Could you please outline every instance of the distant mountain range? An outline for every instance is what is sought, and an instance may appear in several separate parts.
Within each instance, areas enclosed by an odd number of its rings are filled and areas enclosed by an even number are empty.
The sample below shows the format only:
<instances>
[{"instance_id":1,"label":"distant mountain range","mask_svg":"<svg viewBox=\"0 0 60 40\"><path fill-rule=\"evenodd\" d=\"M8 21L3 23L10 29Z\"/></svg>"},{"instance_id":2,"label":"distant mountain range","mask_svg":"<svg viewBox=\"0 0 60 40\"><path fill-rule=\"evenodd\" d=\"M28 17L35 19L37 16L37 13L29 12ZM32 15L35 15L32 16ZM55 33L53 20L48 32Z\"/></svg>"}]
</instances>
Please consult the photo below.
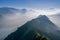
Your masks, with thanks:
<instances>
[{"instance_id":1,"label":"distant mountain range","mask_svg":"<svg viewBox=\"0 0 60 40\"><path fill-rule=\"evenodd\" d=\"M23 8L25 9L21 9L11 8L7 7L4 7L0 8L0 14L7 14L18 13L26 13L27 9Z\"/></svg>"},{"instance_id":2,"label":"distant mountain range","mask_svg":"<svg viewBox=\"0 0 60 40\"><path fill-rule=\"evenodd\" d=\"M14 13L18 11L18 9L13 8L3 7L1 8L0 9L0 14L9 14Z\"/></svg>"},{"instance_id":3,"label":"distant mountain range","mask_svg":"<svg viewBox=\"0 0 60 40\"><path fill-rule=\"evenodd\" d=\"M60 30L58 30L58 28L55 24L50 21L48 17L44 15L40 15L40 16L28 22L20 27L14 32L7 36L4 40L33 40L33 36L34 38L33 34L34 36L36 32L41 33L39 34L43 35L47 37L51 40L60 40Z\"/></svg>"}]
</instances>

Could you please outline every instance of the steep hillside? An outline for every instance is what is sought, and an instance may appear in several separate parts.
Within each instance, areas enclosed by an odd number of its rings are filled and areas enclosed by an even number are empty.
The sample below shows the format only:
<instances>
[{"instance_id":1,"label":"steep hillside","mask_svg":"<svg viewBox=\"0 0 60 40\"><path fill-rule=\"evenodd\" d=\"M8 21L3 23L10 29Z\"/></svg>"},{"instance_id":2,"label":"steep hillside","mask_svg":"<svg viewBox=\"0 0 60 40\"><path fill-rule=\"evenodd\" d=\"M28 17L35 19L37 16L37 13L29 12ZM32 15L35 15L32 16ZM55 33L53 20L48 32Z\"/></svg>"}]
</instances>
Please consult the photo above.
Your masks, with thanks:
<instances>
[{"instance_id":1,"label":"steep hillside","mask_svg":"<svg viewBox=\"0 0 60 40\"><path fill-rule=\"evenodd\" d=\"M38 33L40 35L47 37L47 39L45 40L49 40L50 39L51 40L60 40L60 31L56 30L58 29L56 25L49 20L49 18L48 18L44 15L40 15L39 17L28 22L19 28L17 30L6 37L5 40L35 40L35 36L34 38L35 34L37 37L36 33ZM42 40L41 38L40 40ZM39 38L40 38L40 37L39 36ZM48 39L48 38L49 38L49 39Z\"/></svg>"}]
</instances>

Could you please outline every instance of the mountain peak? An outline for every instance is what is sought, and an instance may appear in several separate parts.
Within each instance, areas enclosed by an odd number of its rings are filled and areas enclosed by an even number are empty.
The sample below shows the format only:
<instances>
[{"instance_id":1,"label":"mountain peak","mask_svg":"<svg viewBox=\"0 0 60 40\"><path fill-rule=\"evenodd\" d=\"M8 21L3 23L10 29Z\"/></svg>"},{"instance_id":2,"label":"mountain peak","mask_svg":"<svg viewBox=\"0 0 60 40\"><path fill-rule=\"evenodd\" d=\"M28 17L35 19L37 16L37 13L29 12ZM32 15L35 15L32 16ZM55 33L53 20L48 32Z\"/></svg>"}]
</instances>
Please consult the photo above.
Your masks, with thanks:
<instances>
[{"instance_id":1,"label":"mountain peak","mask_svg":"<svg viewBox=\"0 0 60 40\"><path fill-rule=\"evenodd\" d=\"M40 20L40 21L49 22L50 21L48 17L45 15L41 15L36 18Z\"/></svg>"},{"instance_id":2,"label":"mountain peak","mask_svg":"<svg viewBox=\"0 0 60 40\"><path fill-rule=\"evenodd\" d=\"M42 15L38 16L38 18L43 19L50 19L45 15Z\"/></svg>"}]
</instances>

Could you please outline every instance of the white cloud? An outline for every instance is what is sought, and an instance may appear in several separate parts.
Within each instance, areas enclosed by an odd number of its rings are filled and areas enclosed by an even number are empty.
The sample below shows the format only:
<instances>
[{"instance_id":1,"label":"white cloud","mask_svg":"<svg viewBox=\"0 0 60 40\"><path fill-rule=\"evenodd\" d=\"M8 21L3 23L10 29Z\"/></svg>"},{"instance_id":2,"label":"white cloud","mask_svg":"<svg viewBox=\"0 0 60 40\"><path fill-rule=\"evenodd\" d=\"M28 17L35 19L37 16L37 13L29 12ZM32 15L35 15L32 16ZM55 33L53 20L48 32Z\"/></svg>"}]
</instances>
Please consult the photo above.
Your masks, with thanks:
<instances>
[{"instance_id":1,"label":"white cloud","mask_svg":"<svg viewBox=\"0 0 60 40\"><path fill-rule=\"evenodd\" d=\"M56 9L52 10L48 9L37 10L39 9L35 10L37 14L46 15L50 15L55 14L59 12L60 12L60 9Z\"/></svg>"}]
</instances>

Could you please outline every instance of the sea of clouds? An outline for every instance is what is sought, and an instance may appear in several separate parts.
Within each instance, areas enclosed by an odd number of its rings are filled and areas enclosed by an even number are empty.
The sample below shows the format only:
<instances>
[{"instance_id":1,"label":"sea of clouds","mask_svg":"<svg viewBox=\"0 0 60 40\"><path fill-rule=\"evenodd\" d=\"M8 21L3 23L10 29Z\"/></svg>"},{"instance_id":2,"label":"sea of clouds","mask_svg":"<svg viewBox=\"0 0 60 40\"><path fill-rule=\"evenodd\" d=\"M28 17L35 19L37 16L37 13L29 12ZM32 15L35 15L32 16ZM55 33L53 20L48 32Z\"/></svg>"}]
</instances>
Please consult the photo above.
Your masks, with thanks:
<instances>
[{"instance_id":1,"label":"sea of clouds","mask_svg":"<svg viewBox=\"0 0 60 40\"><path fill-rule=\"evenodd\" d=\"M37 9L25 8L27 9L22 10L24 9L20 9L20 12L16 12L11 14L4 14L0 15L0 40L2 40L6 37L11 33L15 31L15 29L16 31L18 27L20 27L27 22L35 18L40 15L52 15L57 13L60 12L60 10L58 9ZM4 12L4 11L3 10L3 12Z\"/></svg>"}]
</instances>

